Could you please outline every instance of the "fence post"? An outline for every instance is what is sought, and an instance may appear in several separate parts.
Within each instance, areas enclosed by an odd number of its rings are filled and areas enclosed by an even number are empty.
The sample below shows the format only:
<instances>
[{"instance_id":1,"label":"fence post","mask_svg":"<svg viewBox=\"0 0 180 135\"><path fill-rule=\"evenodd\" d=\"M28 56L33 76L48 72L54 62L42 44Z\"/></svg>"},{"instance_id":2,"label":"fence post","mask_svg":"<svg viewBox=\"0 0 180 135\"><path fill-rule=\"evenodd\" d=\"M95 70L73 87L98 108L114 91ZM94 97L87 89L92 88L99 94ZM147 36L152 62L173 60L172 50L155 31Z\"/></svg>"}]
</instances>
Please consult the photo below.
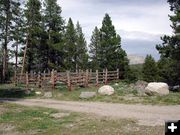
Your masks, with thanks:
<instances>
[{"instance_id":1,"label":"fence post","mask_svg":"<svg viewBox=\"0 0 180 135\"><path fill-rule=\"evenodd\" d=\"M26 72L26 88L30 87L29 86L29 81L28 72Z\"/></svg>"},{"instance_id":2,"label":"fence post","mask_svg":"<svg viewBox=\"0 0 180 135\"><path fill-rule=\"evenodd\" d=\"M46 71L44 69L43 75L43 79L45 82L46 76Z\"/></svg>"},{"instance_id":3,"label":"fence post","mask_svg":"<svg viewBox=\"0 0 180 135\"><path fill-rule=\"evenodd\" d=\"M105 84L107 84L108 78L108 71L106 67L105 72Z\"/></svg>"},{"instance_id":4,"label":"fence post","mask_svg":"<svg viewBox=\"0 0 180 135\"><path fill-rule=\"evenodd\" d=\"M51 77L52 89L56 88L55 87L55 83L54 72L54 68L51 72Z\"/></svg>"},{"instance_id":5,"label":"fence post","mask_svg":"<svg viewBox=\"0 0 180 135\"><path fill-rule=\"evenodd\" d=\"M104 68L102 73L103 83L105 83L105 70Z\"/></svg>"},{"instance_id":6,"label":"fence post","mask_svg":"<svg viewBox=\"0 0 180 135\"><path fill-rule=\"evenodd\" d=\"M17 71L15 71L14 78L14 85L17 86Z\"/></svg>"},{"instance_id":7,"label":"fence post","mask_svg":"<svg viewBox=\"0 0 180 135\"><path fill-rule=\"evenodd\" d=\"M97 87L99 83L99 79L98 70L96 70L96 85Z\"/></svg>"},{"instance_id":8,"label":"fence post","mask_svg":"<svg viewBox=\"0 0 180 135\"><path fill-rule=\"evenodd\" d=\"M55 69L54 76L54 84L56 88L57 76L57 71Z\"/></svg>"},{"instance_id":9,"label":"fence post","mask_svg":"<svg viewBox=\"0 0 180 135\"><path fill-rule=\"evenodd\" d=\"M117 81L119 78L119 69L117 69Z\"/></svg>"},{"instance_id":10,"label":"fence post","mask_svg":"<svg viewBox=\"0 0 180 135\"><path fill-rule=\"evenodd\" d=\"M89 79L88 77L90 83L91 81L92 73L92 69L90 69L89 73L90 71L89 75Z\"/></svg>"},{"instance_id":11,"label":"fence post","mask_svg":"<svg viewBox=\"0 0 180 135\"><path fill-rule=\"evenodd\" d=\"M67 82L68 90L71 91L71 84L70 75L70 71L66 71L67 75Z\"/></svg>"},{"instance_id":12,"label":"fence post","mask_svg":"<svg viewBox=\"0 0 180 135\"><path fill-rule=\"evenodd\" d=\"M87 68L85 76L85 86L88 86L88 83L89 79L88 81L89 76L89 72Z\"/></svg>"},{"instance_id":13,"label":"fence post","mask_svg":"<svg viewBox=\"0 0 180 135\"><path fill-rule=\"evenodd\" d=\"M41 79L41 74L42 73L38 72L38 88L41 88L42 79L41 81L42 77Z\"/></svg>"}]
</instances>

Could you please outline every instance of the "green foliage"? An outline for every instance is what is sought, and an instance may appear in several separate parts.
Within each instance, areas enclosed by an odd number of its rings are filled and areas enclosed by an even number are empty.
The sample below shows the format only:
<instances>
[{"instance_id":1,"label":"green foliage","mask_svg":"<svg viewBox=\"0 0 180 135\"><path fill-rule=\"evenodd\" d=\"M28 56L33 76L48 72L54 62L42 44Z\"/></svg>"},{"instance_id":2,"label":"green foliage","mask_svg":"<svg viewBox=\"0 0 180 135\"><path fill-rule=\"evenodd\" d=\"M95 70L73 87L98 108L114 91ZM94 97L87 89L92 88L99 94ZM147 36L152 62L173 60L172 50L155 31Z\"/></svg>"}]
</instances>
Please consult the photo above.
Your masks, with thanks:
<instances>
[{"instance_id":1,"label":"green foliage","mask_svg":"<svg viewBox=\"0 0 180 135\"><path fill-rule=\"evenodd\" d=\"M100 61L99 62L100 48L100 32L98 28L96 26L94 30L92 33L91 42L89 46L90 48L89 54L90 52L91 67L93 70L99 69Z\"/></svg>"},{"instance_id":2,"label":"green foliage","mask_svg":"<svg viewBox=\"0 0 180 135\"><path fill-rule=\"evenodd\" d=\"M161 69L162 67L163 71L160 71L161 78L162 78L168 82L169 84L174 85L180 84L180 47L180 24L179 26L180 18L180 0L168 0L169 3L172 11L175 12L173 13L175 14L170 16L170 20L172 23L172 27L174 34L174 35L170 36L164 35L166 36L160 38L164 42L160 45L155 46L161 55L161 58L160 63L162 63L162 61L166 59L170 63L166 64L167 63L161 64ZM168 70L164 71L167 67L168 65L169 72ZM165 73L168 72L168 74ZM160 68L159 70L161 70Z\"/></svg>"},{"instance_id":3,"label":"green foliage","mask_svg":"<svg viewBox=\"0 0 180 135\"><path fill-rule=\"evenodd\" d=\"M130 69L134 72L134 74L138 80L143 80L142 70L143 66L143 64L137 64L133 65L130 65Z\"/></svg>"},{"instance_id":4,"label":"green foliage","mask_svg":"<svg viewBox=\"0 0 180 135\"><path fill-rule=\"evenodd\" d=\"M157 81L157 76L158 78L157 74L158 72L156 63L154 59L151 55L147 55L145 59L145 64L144 62L142 71L143 75L143 80L148 82L152 82Z\"/></svg>"},{"instance_id":5,"label":"green foliage","mask_svg":"<svg viewBox=\"0 0 180 135\"><path fill-rule=\"evenodd\" d=\"M176 80L177 73L174 71L176 71L175 68L175 61L174 63L171 59L167 58L162 58L158 61L157 65L158 69L158 80L164 82L165 82L171 85L174 85L174 80Z\"/></svg>"},{"instance_id":6,"label":"green foliage","mask_svg":"<svg viewBox=\"0 0 180 135\"><path fill-rule=\"evenodd\" d=\"M137 70L130 68L128 68L130 69L126 71L125 77L125 81L129 83L136 82L138 79L138 74Z\"/></svg>"},{"instance_id":7,"label":"green foliage","mask_svg":"<svg viewBox=\"0 0 180 135\"><path fill-rule=\"evenodd\" d=\"M75 64L76 54L75 56L76 51L76 47L77 37L75 28L73 22L71 18L69 18L68 23L66 27L65 34L65 48L64 46L65 54L65 63L64 63L66 67L66 69L73 70L75 69Z\"/></svg>"},{"instance_id":8,"label":"green foliage","mask_svg":"<svg viewBox=\"0 0 180 135\"><path fill-rule=\"evenodd\" d=\"M41 23L42 25L42 16L40 12L41 8L41 4L39 0L28 0L25 6L24 14L25 20L25 30L26 36L27 54L26 68L30 73L30 69L31 70L35 69L37 64L39 64L38 57L38 55L39 49L38 49L40 45L40 41L42 30Z\"/></svg>"},{"instance_id":9,"label":"green foliage","mask_svg":"<svg viewBox=\"0 0 180 135\"><path fill-rule=\"evenodd\" d=\"M75 57L76 69L87 69L88 58L87 49L87 45L84 35L82 31L82 29L79 23L80 22L77 22L76 29L77 40L76 47Z\"/></svg>"},{"instance_id":10,"label":"green foliage","mask_svg":"<svg viewBox=\"0 0 180 135\"><path fill-rule=\"evenodd\" d=\"M126 73L129 69L128 63L129 63L126 52L121 48L121 40L120 36L116 33L115 27L113 26L112 21L109 15L107 14L105 14L105 16L102 22L102 26L99 31L97 27L96 27L94 31L91 39L90 48L91 62L94 68L104 69L106 68L109 70L115 70L118 68L120 69L121 75L124 79Z\"/></svg>"},{"instance_id":11,"label":"green foliage","mask_svg":"<svg viewBox=\"0 0 180 135\"><path fill-rule=\"evenodd\" d=\"M42 39L45 39L42 44L41 47L43 49L42 53L47 52L42 56L46 56L44 57L43 57L42 61L44 64L44 68L53 69L65 68L63 64L64 58L63 45L64 41L63 37L64 27L64 21L61 16L61 11L62 13L61 7L57 4L57 0L45 0L44 4L45 8L43 13L44 13L43 21L44 25L45 37L42 37ZM44 48L44 44L46 45Z\"/></svg>"},{"instance_id":12,"label":"green foliage","mask_svg":"<svg viewBox=\"0 0 180 135\"><path fill-rule=\"evenodd\" d=\"M20 13L20 4L19 0L1 0L0 3L0 41L1 45L3 52L3 57L0 58L3 58L2 69L2 77L1 77L5 82L8 78L8 62L9 58L8 49L9 43L14 40L16 40L14 36L15 30L14 28L17 24L19 19Z\"/></svg>"}]
</instances>

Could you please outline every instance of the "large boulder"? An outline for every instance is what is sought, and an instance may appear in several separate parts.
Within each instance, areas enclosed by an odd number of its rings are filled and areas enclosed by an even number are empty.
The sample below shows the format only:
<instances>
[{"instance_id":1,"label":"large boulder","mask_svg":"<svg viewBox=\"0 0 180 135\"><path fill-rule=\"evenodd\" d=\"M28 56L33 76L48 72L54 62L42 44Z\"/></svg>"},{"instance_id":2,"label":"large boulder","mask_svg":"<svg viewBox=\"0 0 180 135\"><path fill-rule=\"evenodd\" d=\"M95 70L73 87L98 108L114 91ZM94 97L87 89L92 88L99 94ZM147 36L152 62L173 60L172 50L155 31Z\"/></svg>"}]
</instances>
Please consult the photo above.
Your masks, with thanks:
<instances>
[{"instance_id":1,"label":"large boulder","mask_svg":"<svg viewBox=\"0 0 180 135\"><path fill-rule=\"evenodd\" d=\"M134 88L138 91L138 93L141 95L145 94L145 88L147 87L148 83L144 81L139 80L134 84Z\"/></svg>"},{"instance_id":2,"label":"large boulder","mask_svg":"<svg viewBox=\"0 0 180 135\"><path fill-rule=\"evenodd\" d=\"M81 92L80 96L79 97L79 98L84 99L88 99L96 96L96 92Z\"/></svg>"},{"instance_id":3,"label":"large boulder","mask_svg":"<svg viewBox=\"0 0 180 135\"><path fill-rule=\"evenodd\" d=\"M147 87L145 89L145 93L150 96L156 95L160 95L163 96L164 95L168 95L169 93L169 87L166 83L158 82L160 83L156 82L151 82L153 83L149 83Z\"/></svg>"},{"instance_id":4,"label":"large boulder","mask_svg":"<svg viewBox=\"0 0 180 135\"><path fill-rule=\"evenodd\" d=\"M100 87L98 91L99 94L104 95L110 95L114 94L114 88L108 85L103 85L105 86Z\"/></svg>"}]
</instances>

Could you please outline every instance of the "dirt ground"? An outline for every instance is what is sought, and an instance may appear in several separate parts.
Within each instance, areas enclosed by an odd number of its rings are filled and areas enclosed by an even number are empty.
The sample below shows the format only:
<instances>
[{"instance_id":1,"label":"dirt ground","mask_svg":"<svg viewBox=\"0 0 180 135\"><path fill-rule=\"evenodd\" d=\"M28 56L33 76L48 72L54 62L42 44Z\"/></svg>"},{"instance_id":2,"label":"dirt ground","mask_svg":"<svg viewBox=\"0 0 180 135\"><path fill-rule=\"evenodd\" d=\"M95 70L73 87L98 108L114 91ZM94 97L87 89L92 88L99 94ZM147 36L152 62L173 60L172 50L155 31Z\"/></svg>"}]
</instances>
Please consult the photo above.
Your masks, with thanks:
<instances>
[{"instance_id":1,"label":"dirt ground","mask_svg":"<svg viewBox=\"0 0 180 135\"><path fill-rule=\"evenodd\" d=\"M1 99L0 102L7 102L14 103L27 106L34 106L51 108L61 110L65 110L75 112L88 113L92 115L107 117L114 119L121 118L129 119L133 119L137 120L138 124L141 125L153 126L160 125L164 125L164 121L167 120L179 120L180 118L180 105L170 106L165 106L149 105L133 104L135 105L121 104L110 103L90 102L83 102L65 101L61 101L49 99L27 99L15 100Z\"/></svg>"}]
</instances>

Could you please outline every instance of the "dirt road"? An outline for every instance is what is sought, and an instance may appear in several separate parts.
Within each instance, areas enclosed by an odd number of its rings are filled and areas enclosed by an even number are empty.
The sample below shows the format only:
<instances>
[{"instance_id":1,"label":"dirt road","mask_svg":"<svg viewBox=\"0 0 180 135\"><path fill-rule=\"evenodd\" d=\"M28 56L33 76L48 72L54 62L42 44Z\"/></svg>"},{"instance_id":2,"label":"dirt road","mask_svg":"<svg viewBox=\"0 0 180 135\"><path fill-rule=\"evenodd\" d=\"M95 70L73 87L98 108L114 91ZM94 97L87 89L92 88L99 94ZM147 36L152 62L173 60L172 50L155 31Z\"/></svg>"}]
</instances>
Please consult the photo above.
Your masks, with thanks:
<instances>
[{"instance_id":1,"label":"dirt road","mask_svg":"<svg viewBox=\"0 0 180 135\"><path fill-rule=\"evenodd\" d=\"M31 99L11 100L7 100L1 99L0 102L10 102L22 105L29 106L35 106L52 108L60 110L65 110L75 112L88 113L93 114L99 116L105 116L111 118L115 118L115 119L119 118L132 119L136 119L140 125L149 125L147 126L164 125L164 120L179 120L180 118L180 105L172 106L160 106L144 105L136 104L132 105L124 104L104 103L96 102L83 102L65 101L61 101L49 99Z\"/></svg>"}]
</instances>

